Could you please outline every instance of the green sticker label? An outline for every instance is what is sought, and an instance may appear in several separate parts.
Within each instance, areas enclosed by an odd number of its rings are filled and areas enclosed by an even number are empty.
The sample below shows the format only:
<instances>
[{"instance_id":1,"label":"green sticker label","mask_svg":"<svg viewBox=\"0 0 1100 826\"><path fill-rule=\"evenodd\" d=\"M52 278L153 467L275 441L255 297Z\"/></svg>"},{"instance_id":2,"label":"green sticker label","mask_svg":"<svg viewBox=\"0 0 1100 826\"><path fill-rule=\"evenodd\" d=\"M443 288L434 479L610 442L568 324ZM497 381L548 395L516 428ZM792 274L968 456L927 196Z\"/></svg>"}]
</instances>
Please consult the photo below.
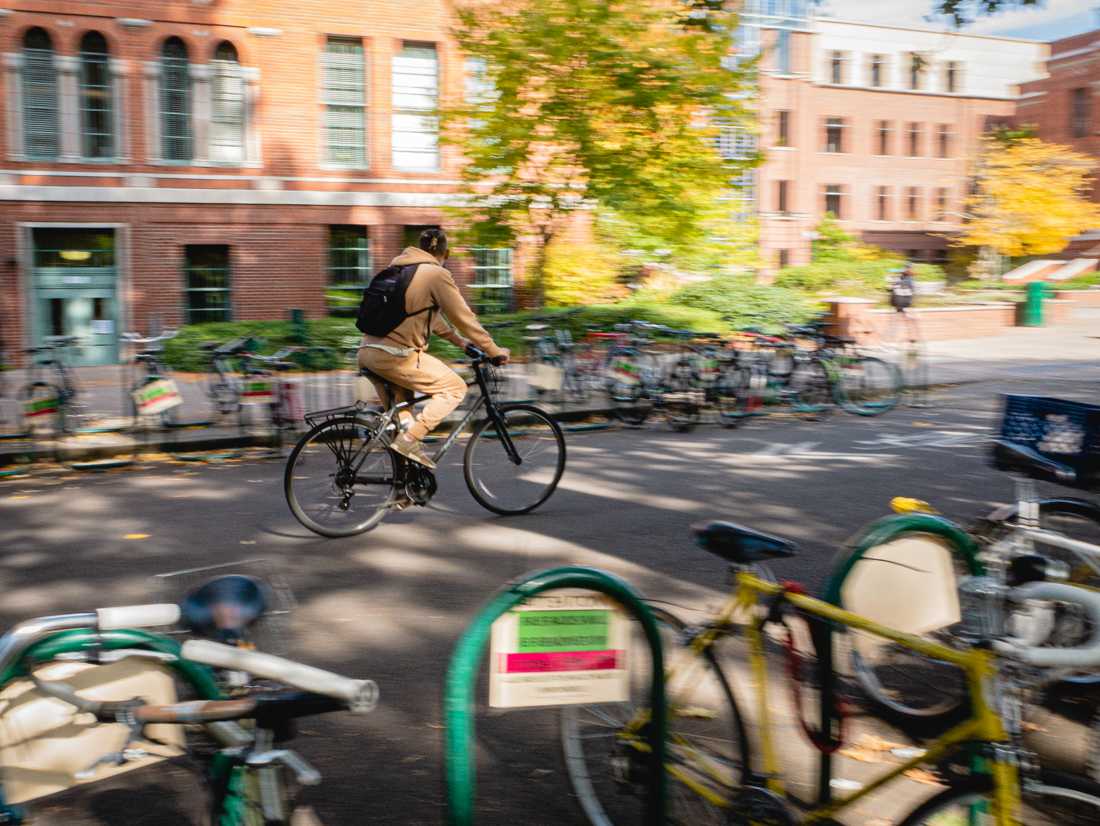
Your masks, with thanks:
<instances>
[{"instance_id":1,"label":"green sticker label","mask_svg":"<svg viewBox=\"0 0 1100 826\"><path fill-rule=\"evenodd\" d=\"M519 613L518 652L544 652L604 650L610 648L609 639L611 612L607 610L567 610L563 611L525 611Z\"/></svg>"}]
</instances>

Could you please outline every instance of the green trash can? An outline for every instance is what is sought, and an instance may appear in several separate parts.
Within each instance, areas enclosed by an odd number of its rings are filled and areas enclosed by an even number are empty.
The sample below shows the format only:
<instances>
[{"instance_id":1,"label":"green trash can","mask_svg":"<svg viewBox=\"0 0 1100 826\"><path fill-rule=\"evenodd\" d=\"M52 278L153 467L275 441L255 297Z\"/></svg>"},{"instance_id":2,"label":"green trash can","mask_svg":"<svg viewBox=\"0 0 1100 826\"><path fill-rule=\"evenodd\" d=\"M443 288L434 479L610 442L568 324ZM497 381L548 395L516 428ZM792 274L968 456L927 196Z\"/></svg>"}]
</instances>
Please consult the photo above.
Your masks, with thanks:
<instances>
[{"instance_id":1,"label":"green trash can","mask_svg":"<svg viewBox=\"0 0 1100 826\"><path fill-rule=\"evenodd\" d=\"M1027 284L1026 297L1020 309L1020 325L1033 327L1042 326L1044 322L1043 313L1043 301L1047 293L1047 287L1044 281L1035 281Z\"/></svg>"}]
</instances>

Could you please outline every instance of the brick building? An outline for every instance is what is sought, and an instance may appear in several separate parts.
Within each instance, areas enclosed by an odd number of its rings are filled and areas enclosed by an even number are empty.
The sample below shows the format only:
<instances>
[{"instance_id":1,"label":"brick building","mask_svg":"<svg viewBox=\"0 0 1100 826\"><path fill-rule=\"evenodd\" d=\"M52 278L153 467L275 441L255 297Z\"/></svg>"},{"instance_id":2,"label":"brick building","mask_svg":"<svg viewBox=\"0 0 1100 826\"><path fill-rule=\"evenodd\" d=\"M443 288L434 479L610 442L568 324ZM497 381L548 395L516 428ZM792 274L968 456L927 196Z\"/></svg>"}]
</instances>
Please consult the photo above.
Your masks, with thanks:
<instances>
[{"instance_id":1,"label":"brick building","mask_svg":"<svg viewBox=\"0 0 1100 826\"><path fill-rule=\"evenodd\" d=\"M749 196L759 219L763 257L770 267L808 262L813 229L827 211L836 215L845 229L871 243L901 252L918 261L943 261L948 239L959 222L968 179L968 166L989 118L1009 118L1014 110L1015 84L1040 76L1047 45L1030 41L812 18L804 0L747 0L738 45L740 54L760 54L760 145L766 160L750 179Z\"/></svg>"},{"instance_id":2,"label":"brick building","mask_svg":"<svg viewBox=\"0 0 1100 826\"><path fill-rule=\"evenodd\" d=\"M458 159L450 148L439 145L433 111L441 97L465 94L464 62L447 33L451 23L446 0L417 0L415 15L405 0L368 0L351 6L317 2L277 3L266 0L171 0L159 3L118 0L67 0L63 2L16 2L0 13L0 97L0 335L12 350L53 334L80 334L88 343L81 356L85 363L110 363L118 358L117 332L147 329L154 316L167 326L191 321L285 316L289 307L303 308L311 318L356 302L363 280L426 226L445 222L445 207L458 204ZM453 267L475 304L508 303L512 261L510 250L479 250Z\"/></svg>"},{"instance_id":3,"label":"brick building","mask_svg":"<svg viewBox=\"0 0 1100 826\"><path fill-rule=\"evenodd\" d=\"M1020 85L1015 119L1018 123L1034 125L1040 138L1046 141L1070 146L1079 151L1100 159L1100 120L1096 112L1096 99L1100 94L1100 29L1052 42L1042 77ZM1100 201L1100 181L1094 181L1093 198Z\"/></svg>"}]
</instances>

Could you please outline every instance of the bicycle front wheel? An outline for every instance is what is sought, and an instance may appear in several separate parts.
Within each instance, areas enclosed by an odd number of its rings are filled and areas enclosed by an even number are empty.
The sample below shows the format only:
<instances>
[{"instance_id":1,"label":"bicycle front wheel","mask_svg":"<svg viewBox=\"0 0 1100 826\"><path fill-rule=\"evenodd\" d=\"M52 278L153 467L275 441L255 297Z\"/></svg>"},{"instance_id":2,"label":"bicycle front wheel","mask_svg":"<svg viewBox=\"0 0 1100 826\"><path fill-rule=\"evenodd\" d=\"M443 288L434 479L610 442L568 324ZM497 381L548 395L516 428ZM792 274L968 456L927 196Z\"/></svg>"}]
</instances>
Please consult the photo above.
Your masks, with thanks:
<instances>
[{"instance_id":1,"label":"bicycle front wheel","mask_svg":"<svg viewBox=\"0 0 1100 826\"><path fill-rule=\"evenodd\" d=\"M493 419L487 419L476 429L467 446L464 459L464 474L469 490L477 502L490 511L503 515L517 515L532 511L548 499L556 488L564 471L566 459L565 440L559 425L547 414L533 405L509 405L498 408L503 433Z\"/></svg>"},{"instance_id":2,"label":"bicycle front wheel","mask_svg":"<svg viewBox=\"0 0 1100 826\"><path fill-rule=\"evenodd\" d=\"M370 529L382 520L397 496L399 485L396 457L379 443L375 429L361 418L343 417L322 423L309 431L296 445L289 456L284 476L284 490L289 507L296 518L311 531L326 537L341 537L355 535Z\"/></svg>"},{"instance_id":3,"label":"bicycle front wheel","mask_svg":"<svg viewBox=\"0 0 1100 826\"><path fill-rule=\"evenodd\" d=\"M839 375L833 387L833 395L838 405L846 412L862 416L877 416L892 410L897 404L900 398L903 381L898 368L878 358L870 357L849 358L841 357L834 362L839 370Z\"/></svg>"},{"instance_id":4,"label":"bicycle front wheel","mask_svg":"<svg viewBox=\"0 0 1100 826\"><path fill-rule=\"evenodd\" d=\"M747 736L733 694L711 649L699 654L684 640L685 624L664 610L653 608L663 642L668 714L667 746L668 822L688 826L727 824L729 802L742 783L749 757ZM644 636L637 626L632 650L647 661L632 664L631 699L626 702L562 708L560 725L563 754L570 783L584 814L593 826L624 826L643 822L648 768L647 731L650 669Z\"/></svg>"},{"instance_id":5,"label":"bicycle front wheel","mask_svg":"<svg viewBox=\"0 0 1100 826\"><path fill-rule=\"evenodd\" d=\"M1038 781L1022 783L1022 809L1019 822L1027 826L1089 826L1100 822L1100 785L1087 779L1055 772L1043 771ZM922 804L901 822L900 826L967 826L974 824L994 826L995 821L991 813L992 782L986 777L971 782L950 787Z\"/></svg>"}]
</instances>

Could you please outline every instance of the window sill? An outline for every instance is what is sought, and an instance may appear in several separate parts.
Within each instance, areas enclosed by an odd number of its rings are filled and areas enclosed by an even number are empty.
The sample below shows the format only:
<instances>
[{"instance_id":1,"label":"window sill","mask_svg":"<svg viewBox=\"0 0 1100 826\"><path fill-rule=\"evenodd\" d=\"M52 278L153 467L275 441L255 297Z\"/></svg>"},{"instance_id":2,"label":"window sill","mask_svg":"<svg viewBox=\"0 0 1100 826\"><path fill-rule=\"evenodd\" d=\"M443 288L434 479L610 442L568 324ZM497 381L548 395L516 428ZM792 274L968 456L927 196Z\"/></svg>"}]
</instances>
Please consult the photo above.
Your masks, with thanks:
<instances>
[{"instance_id":1,"label":"window sill","mask_svg":"<svg viewBox=\"0 0 1100 826\"><path fill-rule=\"evenodd\" d=\"M796 147L788 145L777 145L775 146L769 147L769 151L795 151Z\"/></svg>"}]
</instances>

